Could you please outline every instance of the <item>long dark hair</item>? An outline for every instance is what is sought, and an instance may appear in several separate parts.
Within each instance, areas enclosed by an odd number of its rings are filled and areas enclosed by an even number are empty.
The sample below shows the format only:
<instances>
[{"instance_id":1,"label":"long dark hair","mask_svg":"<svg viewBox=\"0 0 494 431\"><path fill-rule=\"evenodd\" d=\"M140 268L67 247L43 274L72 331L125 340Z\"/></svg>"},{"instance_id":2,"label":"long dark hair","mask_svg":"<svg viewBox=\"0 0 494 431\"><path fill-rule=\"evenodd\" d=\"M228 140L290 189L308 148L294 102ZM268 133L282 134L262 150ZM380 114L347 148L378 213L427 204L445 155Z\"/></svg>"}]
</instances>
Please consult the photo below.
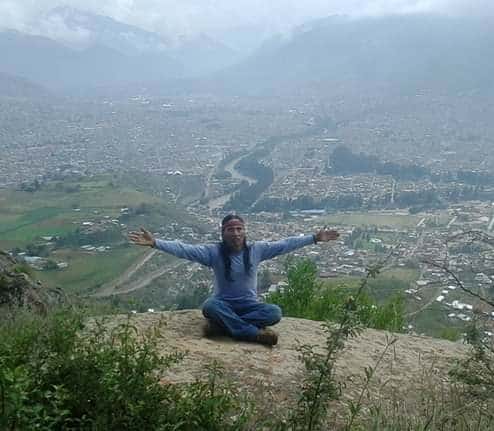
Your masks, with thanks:
<instances>
[{"instance_id":1,"label":"long dark hair","mask_svg":"<svg viewBox=\"0 0 494 431\"><path fill-rule=\"evenodd\" d=\"M225 279L229 281L233 281L231 274L231 258L230 260L231 249L226 242L222 239L220 243L220 252L223 260L224 268ZM243 257L244 269L246 274L250 274L251 269L252 265L250 261L250 248L247 244L246 240L244 237L243 252ZM238 220L244 224L244 220L240 216L233 214L229 214L223 218L221 224L223 233L223 231L225 224L234 219Z\"/></svg>"}]
</instances>

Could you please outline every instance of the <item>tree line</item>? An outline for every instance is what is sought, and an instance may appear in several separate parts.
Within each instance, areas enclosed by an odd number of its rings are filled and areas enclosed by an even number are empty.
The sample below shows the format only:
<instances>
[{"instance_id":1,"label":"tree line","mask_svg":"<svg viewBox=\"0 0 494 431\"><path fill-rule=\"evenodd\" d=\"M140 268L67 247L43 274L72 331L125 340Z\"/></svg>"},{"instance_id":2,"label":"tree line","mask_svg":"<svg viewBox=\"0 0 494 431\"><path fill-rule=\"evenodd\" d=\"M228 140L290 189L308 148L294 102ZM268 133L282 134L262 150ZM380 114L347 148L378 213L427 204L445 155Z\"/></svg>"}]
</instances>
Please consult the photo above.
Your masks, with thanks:
<instances>
[{"instance_id":1,"label":"tree line","mask_svg":"<svg viewBox=\"0 0 494 431\"><path fill-rule=\"evenodd\" d=\"M329 174L342 175L346 175L362 173L374 173L380 175L390 175L397 180L409 180L430 179L432 183L447 182L457 182L477 186L494 185L494 174L484 171L472 171L464 170L439 172L432 172L429 168L415 164L401 164L389 161L381 161L378 157L361 152L357 154L353 152L346 146L339 146L334 149L329 158L327 171Z\"/></svg>"}]
</instances>

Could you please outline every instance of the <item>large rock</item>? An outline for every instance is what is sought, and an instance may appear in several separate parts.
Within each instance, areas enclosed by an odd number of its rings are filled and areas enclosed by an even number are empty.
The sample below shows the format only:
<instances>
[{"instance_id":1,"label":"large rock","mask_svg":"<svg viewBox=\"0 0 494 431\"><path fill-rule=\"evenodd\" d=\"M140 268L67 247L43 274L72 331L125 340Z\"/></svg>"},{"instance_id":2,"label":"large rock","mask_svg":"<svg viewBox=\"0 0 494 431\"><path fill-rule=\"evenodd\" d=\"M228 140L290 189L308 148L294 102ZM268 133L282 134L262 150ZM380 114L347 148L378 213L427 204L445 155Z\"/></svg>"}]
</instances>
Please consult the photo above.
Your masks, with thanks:
<instances>
[{"instance_id":1,"label":"large rock","mask_svg":"<svg viewBox=\"0 0 494 431\"><path fill-rule=\"evenodd\" d=\"M297 347L302 344L318 345L322 352L325 345L326 335L320 322L285 317L275 328L279 333L279 344L273 348L251 343L235 341L226 337L211 339L202 337L203 316L198 309L171 312L138 314L133 317L133 323L141 330L162 323L162 327L159 347L164 353L176 349L188 352L185 358L166 375L166 382L184 382L204 378L206 365L215 361L222 365L227 376L235 383L260 399L268 399L280 405L294 401L299 391L303 367ZM447 374L456 359L463 357L467 351L467 347L461 344L427 337L388 333L367 328L356 338L349 339L336 364L336 378L346 386L339 404L350 398L354 398L361 392L365 367L374 366L385 349L387 341L396 336L397 341L387 350L372 381L371 389L376 397L414 394L419 396L425 385L439 388L448 379ZM124 320L125 316L120 316L113 323Z\"/></svg>"},{"instance_id":2,"label":"large rock","mask_svg":"<svg viewBox=\"0 0 494 431\"><path fill-rule=\"evenodd\" d=\"M28 307L38 312L44 313L48 305L59 299L57 291L49 291L31 277L27 266L3 251L0 250L0 306L23 306Z\"/></svg>"}]
</instances>

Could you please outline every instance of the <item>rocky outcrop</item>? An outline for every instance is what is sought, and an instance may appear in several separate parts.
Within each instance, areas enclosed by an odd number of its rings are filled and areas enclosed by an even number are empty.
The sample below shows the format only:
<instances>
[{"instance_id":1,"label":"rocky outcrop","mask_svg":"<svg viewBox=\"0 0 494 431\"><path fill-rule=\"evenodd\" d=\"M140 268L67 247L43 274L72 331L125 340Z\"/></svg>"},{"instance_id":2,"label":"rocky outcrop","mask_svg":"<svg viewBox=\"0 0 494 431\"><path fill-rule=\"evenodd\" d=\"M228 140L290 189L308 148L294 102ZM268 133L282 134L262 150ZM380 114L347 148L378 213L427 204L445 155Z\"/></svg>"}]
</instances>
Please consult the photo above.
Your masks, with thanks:
<instances>
[{"instance_id":1,"label":"rocky outcrop","mask_svg":"<svg viewBox=\"0 0 494 431\"><path fill-rule=\"evenodd\" d=\"M53 296L29 275L28 267L8 254L0 250L0 306L25 306L39 312L45 312L49 303L54 301Z\"/></svg>"},{"instance_id":2,"label":"rocky outcrop","mask_svg":"<svg viewBox=\"0 0 494 431\"><path fill-rule=\"evenodd\" d=\"M160 349L165 353L175 349L187 352L185 359L168 372L166 382L184 382L204 378L206 365L216 361L223 367L227 377L241 388L261 399L267 408L275 403L280 406L294 401L299 391L303 367L297 347L302 344L314 345L323 351L326 335L320 322L285 317L275 328L279 333L279 344L273 348L251 343L239 342L226 337L212 339L204 338L202 334L204 319L198 309L171 312L138 314L132 317L132 323L142 330L161 323ZM384 351L387 341L394 337L398 339L387 351L379 365L370 387L373 397L397 396L416 397L422 394L425 386L438 389L448 381L448 371L456 360L468 353L466 345L427 337L388 333L367 328L357 337L349 340L336 363L336 377L345 387L338 405L349 399L355 399L361 391L364 379L364 368L375 365ZM125 320L125 316L119 316L112 324Z\"/></svg>"}]
</instances>

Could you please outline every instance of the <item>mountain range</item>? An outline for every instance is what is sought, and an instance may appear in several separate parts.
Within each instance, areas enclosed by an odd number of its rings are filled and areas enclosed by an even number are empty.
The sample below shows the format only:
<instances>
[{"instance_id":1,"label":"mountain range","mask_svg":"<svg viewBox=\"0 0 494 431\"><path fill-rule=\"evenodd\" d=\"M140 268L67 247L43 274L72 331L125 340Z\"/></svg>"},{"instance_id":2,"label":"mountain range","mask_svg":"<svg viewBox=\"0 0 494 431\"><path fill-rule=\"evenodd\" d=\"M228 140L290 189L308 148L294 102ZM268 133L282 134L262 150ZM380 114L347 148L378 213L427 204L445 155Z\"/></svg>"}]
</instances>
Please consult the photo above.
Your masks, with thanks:
<instances>
[{"instance_id":1,"label":"mountain range","mask_svg":"<svg viewBox=\"0 0 494 431\"><path fill-rule=\"evenodd\" d=\"M299 91L311 87L319 91L354 90L386 87L409 91L434 89L447 92L490 91L494 88L494 36L492 19L457 18L435 15L405 15L355 19L342 16L322 18L298 27L287 37L272 38L248 57L229 48L228 44L203 35L194 39L168 40L163 37L111 19L68 8L57 8L47 15L46 22L61 21L68 30L83 36L76 42L10 31L0 32L1 72L25 78L53 89L83 89L91 87L131 86L136 84L151 83L165 93L172 90L262 94Z\"/></svg>"},{"instance_id":2,"label":"mountain range","mask_svg":"<svg viewBox=\"0 0 494 431\"><path fill-rule=\"evenodd\" d=\"M1 72L22 77L58 90L158 81L173 78L189 78L213 72L233 63L238 59L238 52L204 34L193 38L176 38L173 42L157 34L119 22L109 17L94 14L67 7L58 7L45 14L38 22L32 25L33 32L29 34L11 30L0 32Z\"/></svg>"},{"instance_id":3,"label":"mountain range","mask_svg":"<svg viewBox=\"0 0 494 431\"><path fill-rule=\"evenodd\" d=\"M370 88L390 87L407 91L426 90L431 89L449 91L492 90L494 86L494 37L492 20L487 20L426 15L404 15L374 18L356 19L336 16L318 20L297 28L289 39L260 50L248 59L226 71L221 72L221 81L224 88L249 91L268 92L312 86L319 89Z\"/></svg>"}]
</instances>

